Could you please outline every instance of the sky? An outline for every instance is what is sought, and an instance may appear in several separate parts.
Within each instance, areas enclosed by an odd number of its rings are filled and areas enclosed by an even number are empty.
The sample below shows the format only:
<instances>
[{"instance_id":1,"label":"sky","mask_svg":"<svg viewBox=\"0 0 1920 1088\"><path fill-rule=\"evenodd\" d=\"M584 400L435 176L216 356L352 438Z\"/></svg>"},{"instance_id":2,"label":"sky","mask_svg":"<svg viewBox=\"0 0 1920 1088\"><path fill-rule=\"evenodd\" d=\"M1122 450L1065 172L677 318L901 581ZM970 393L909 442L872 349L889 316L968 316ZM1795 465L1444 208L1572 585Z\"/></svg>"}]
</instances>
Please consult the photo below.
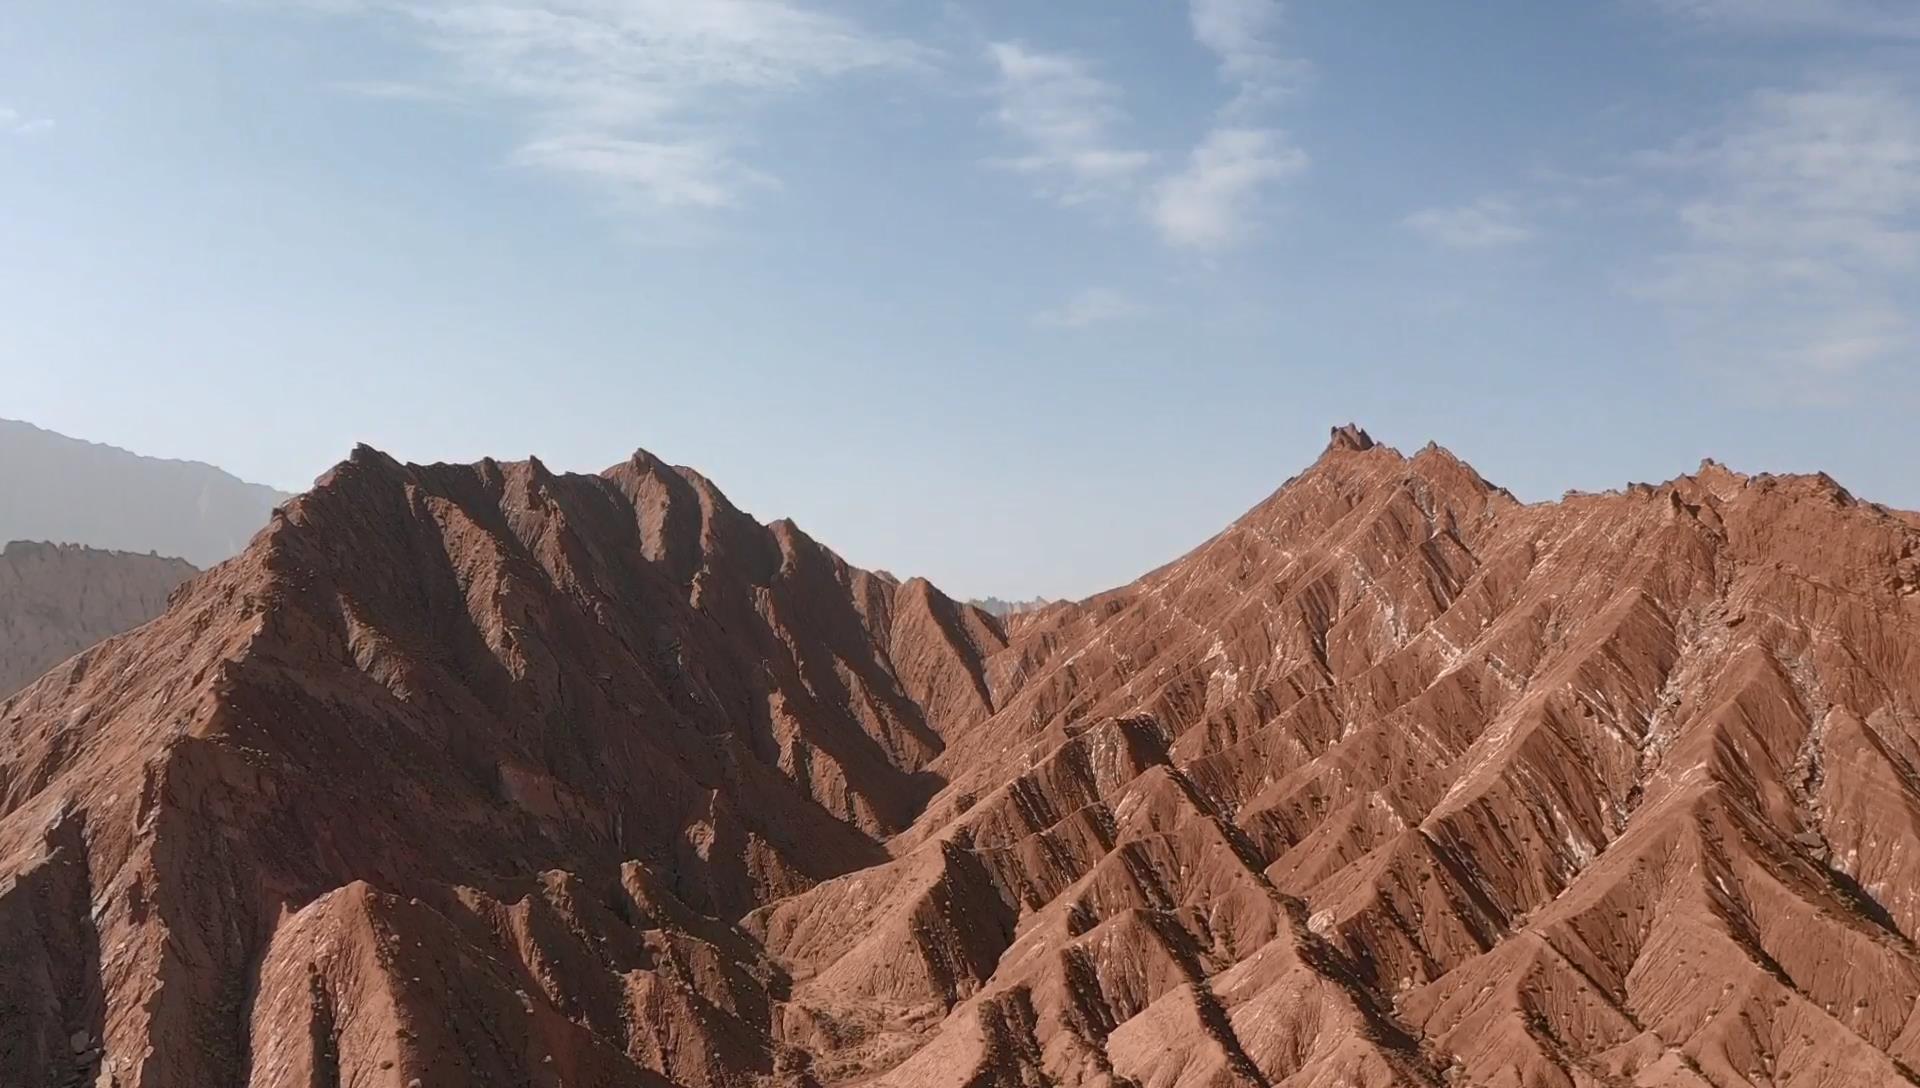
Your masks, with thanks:
<instances>
[{"instance_id":1,"label":"sky","mask_svg":"<svg viewBox=\"0 0 1920 1088\"><path fill-rule=\"evenodd\" d=\"M1196 545L1311 462L1334 424L1353 420L1406 452L1437 440L1528 501L1673 477L1710 456L1745 471L1829 471L1860 496L1920 509L1920 5L1908 0L1596 0L1592 3L1275 0L982 0L976 3L826 0L11 0L0 13L0 415L298 491L360 441L415 462L537 455L551 467L595 472L639 448L699 469L762 520L787 516L858 565L927 576L955 595L1079 596L1122 583Z\"/></svg>"}]
</instances>

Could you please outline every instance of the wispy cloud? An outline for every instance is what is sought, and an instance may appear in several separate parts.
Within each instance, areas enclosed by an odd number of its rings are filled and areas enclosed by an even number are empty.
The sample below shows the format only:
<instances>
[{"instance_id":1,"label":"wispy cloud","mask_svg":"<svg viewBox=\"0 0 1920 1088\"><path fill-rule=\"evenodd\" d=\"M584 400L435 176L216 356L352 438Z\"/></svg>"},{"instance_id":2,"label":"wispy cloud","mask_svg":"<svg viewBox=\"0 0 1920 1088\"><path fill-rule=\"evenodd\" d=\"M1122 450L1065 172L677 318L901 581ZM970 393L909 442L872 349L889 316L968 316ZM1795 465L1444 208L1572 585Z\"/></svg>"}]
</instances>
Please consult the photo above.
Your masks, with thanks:
<instances>
[{"instance_id":1,"label":"wispy cloud","mask_svg":"<svg viewBox=\"0 0 1920 1088\"><path fill-rule=\"evenodd\" d=\"M1136 316L1142 312L1142 307L1120 292L1104 288L1088 288L1079 292L1059 306L1041 312L1033 318L1037 324L1046 327L1066 329L1080 329L1122 320Z\"/></svg>"},{"instance_id":2,"label":"wispy cloud","mask_svg":"<svg viewBox=\"0 0 1920 1088\"><path fill-rule=\"evenodd\" d=\"M1129 121L1121 90L1083 58L1009 42L994 43L987 51L995 76L995 121L1020 144L1022 153L990 160L993 165L1035 176L1044 195L1068 205L1124 195L1167 245L1184 250L1221 251L1250 238L1266 206L1269 187L1303 172L1310 158L1284 131L1269 124L1267 114L1296 90L1309 68L1280 46L1284 8L1275 0L1191 0L1187 13L1194 40L1214 55L1220 78L1233 89L1233 97L1205 119L1206 128L1189 152L1164 154L1131 145L1119 135Z\"/></svg>"},{"instance_id":3,"label":"wispy cloud","mask_svg":"<svg viewBox=\"0 0 1920 1088\"><path fill-rule=\"evenodd\" d=\"M1909 311L1920 269L1920 102L1909 88L1889 80L1854 79L1756 93L1721 127L1640 157L1642 164L1685 192L1669 208L1681 244L1664 253L1636 290L1668 307L1685 328L1704 341L1726 343L1745 358L1798 372L1830 376L1859 372L1912 354L1920 345Z\"/></svg>"},{"instance_id":4,"label":"wispy cloud","mask_svg":"<svg viewBox=\"0 0 1920 1088\"><path fill-rule=\"evenodd\" d=\"M1282 130L1257 124L1258 118L1289 95L1305 77L1307 65L1289 56L1278 44L1285 9L1275 0L1190 0L1189 15L1195 41L1216 55L1220 76L1236 89L1235 97L1190 154L1185 167L1156 186L1149 207L1149 217L1167 244L1186 249L1220 251L1248 239L1264 208L1267 188L1304 172L1311 159Z\"/></svg>"},{"instance_id":5,"label":"wispy cloud","mask_svg":"<svg viewBox=\"0 0 1920 1088\"><path fill-rule=\"evenodd\" d=\"M588 181L630 208L724 208L770 180L766 172L744 161L752 113L769 100L805 92L825 82L859 73L907 71L926 64L927 52L913 43L876 34L847 19L784 0L499 0L477 5L454 0L326 0L318 9L336 15L383 19L423 47L423 68L397 79L352 85L356 93L429 102L451 101L503 111L522 132L510 161Z\"/></svg>"},{"instance_id":6,"label":"wispy cloud","mask_svg":"<svg viewBox=\"0 0 1920 1088\"><path fill-rule=\"evenodd\" d=\"M1306 169L1309 156L1274 129L1216 128L1193 151L1185 168L1162 182L1156 190L1151 207L1152 221L1170 245L1199 250L1223 250L1246 238L1258 209L1261 192L1267 184L1293 177Z\"/></svg>"},{"instance_id":7,"label":"wispy cloud","mask_svg":"<svg viewBox=\"0 0 1920 1088\"><path fill-rule=\"evenodd\" d=\"M1814 32L1867 37L1920 38L1920 12L1910 0L1653 0L1656 6L1667 13L1703 26L1753 32Z\"/></svg>"},{"instance_id":8,"label":"wispy cloud","mask_svg":"<svg viewBox=\"0 0 1920 1088\"><path fill-rule=\"evenodd\" d=\"M1405 217L1404 224L1433 243L1455 249L1486 249L1513 245L1530 240L1535 233L1514 206L1503 198L1485 197L1469 204L1452 207L1439 207L1420 210Z\"/></svg>"},{"instance_id":9,"label":"wispy cloud","mask_svg":"<svg viewBox=\"0 0 1920 1088\"><path fill-rule=\"evenodd\" d=\"M519 165L539 167L586 179L610 188L618 198L641 197L646 203L665 209L718 209L734 206L747 189L777 186L773 179L734 160L723 146L690 140L676 142L626 138L608 134L580 132L533 140L516 149L512 161Z\"/></svg>"},{"instance_id":10,"label":"wispy cloud","mask_svg":"<svg viewBox=\"0 0 1920 1088\"><path fill-rule=\"evenodd\" d=\"M1189 16L1195 40L1217 56L1221 76L1238 90L1232 110L1244 110L1273 105L1300 87L1312 73L1307 61L1289 54L1279 45L1284 10L1276 0L1190 0Z\"/></svg>"},{"instance_id":11,"label":"wispy cloud","mask_svg":"<svg viewBox=\"0 0 1920 1088\"><path fill-rule=\"evenodd\" d=\"M48 118L30 118L9 107L0 107L0 134L26 136L36 135L55 128L55 122Z\"/></svg>"},{"instance_id":12,"label":"wispy cloud","mask_svg":"<svg viewBox=\"0 0 1920 1088\"><path fill-rule=\"evenodd\" d=\"M1096 75L1087 61L1070 55L1034 50L1018 43L1004 42L991 44L987 54L997 74L995 121L1024 146L1022 155L992 160L993 164L1034 176L1045 195L1066 203L1077 203L1123 189L1152 161L1150 153L1121 146L1112 131L1126 119L1118 88Z\"/></svg>"}]
</instances>

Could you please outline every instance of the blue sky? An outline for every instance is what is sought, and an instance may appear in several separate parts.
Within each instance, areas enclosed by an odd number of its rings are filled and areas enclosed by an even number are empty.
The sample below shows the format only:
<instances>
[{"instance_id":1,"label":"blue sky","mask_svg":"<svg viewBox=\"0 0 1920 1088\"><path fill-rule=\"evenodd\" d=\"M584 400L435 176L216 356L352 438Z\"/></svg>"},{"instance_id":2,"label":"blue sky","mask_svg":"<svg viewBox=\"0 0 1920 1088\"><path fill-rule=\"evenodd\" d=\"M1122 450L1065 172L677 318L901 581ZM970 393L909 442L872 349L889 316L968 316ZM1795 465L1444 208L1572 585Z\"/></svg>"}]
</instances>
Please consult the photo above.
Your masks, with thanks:
<instances>
[{"instance_id":1,"label":"blue sky","mask_svg":"<svg viewBox=\"0 0 1920 1088\"><path fill-rule=\"evenodd\" d=\"M1587 4L1219 0L908 3L903 0L169 0L167 4L17 0L0 20L0 415L297 489L362 440L414 461L537 454L555 467L595 471L639 446L702 470L762 519L788 515L856 563L929 576L959 595L1079 595L1125 581L1203 539L1313 459L1332 424L1353 418L1403 450L1437 439L1528 500L1670 477L1710 455L1747 471L1829 471L1863 496L1920 508L1920 338L1920 5L1859 0L1612 0Z\"/></svg>"}]
</instances>

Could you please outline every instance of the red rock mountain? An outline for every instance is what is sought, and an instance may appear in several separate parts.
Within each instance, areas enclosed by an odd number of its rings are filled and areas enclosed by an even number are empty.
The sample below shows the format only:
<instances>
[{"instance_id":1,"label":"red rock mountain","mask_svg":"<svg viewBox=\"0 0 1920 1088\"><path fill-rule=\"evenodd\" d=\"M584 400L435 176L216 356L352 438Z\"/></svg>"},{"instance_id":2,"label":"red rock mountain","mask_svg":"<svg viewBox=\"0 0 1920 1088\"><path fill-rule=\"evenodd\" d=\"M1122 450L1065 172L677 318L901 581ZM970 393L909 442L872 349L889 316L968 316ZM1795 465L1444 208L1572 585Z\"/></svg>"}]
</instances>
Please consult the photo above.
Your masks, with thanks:
<instances>
[{"instance_id":1,"label":"red rock mountain","mask_svg":"<svg viewBox=\"0 0 1920 1088\"><path fill-rule=\"evenodd\" d=\"M73 545L13 541L0 552L0 694L11 693L61 661L110 636L135 627L161 614L171 591L197 571L183 560L100 550Z\"/></svg>"},{"instance_id":2,"label":"red rock mountain","mask_svg":"<svg viewBox=\"0 0 1920 1088\"><path fill-rule=\"evenodd\" d=\"M760 526L697 475L641 455L596 477L553 475L537 463L417 467L363 449L282 512L244 554L192 582L154 623L95 648L0 706L0 1084L700 1085L1518 1086L1675 1088L1911 1084L1920 1059L1920 518L1859 501L1825 477L1744 476L1710 463L1670 483L1528 506L1435 447L1409 458L1342 427L1321 459L1210 542L1127 587L1027 617L1013 634L929 586L852 569L786 521Z\"/></svg>"}]
</instances>

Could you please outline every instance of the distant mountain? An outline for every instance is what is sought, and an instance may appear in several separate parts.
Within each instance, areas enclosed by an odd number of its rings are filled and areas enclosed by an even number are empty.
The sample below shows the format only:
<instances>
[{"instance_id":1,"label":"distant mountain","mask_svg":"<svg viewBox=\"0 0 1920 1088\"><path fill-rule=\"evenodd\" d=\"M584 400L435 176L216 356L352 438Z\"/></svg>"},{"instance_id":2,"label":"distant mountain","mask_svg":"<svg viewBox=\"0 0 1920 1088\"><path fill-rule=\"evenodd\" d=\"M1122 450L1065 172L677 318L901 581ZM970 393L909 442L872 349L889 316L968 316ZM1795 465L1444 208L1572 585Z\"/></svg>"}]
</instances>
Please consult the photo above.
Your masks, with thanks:
<instances>
[{"instance_id":1,"label":"distant mountain","mask_svg":"<svg viewBox=\"0 0 1920 1088\"><path fill-rule=\"evenodd\" d=\"M1051 599L1037 596L1029 600L1006 600L995 597L970 599L967 603L997 617L1003 618L1017 614L1038 611L1057 602Z\"/></svg>"},{"instance_id":2,"label":"distant mountain","mask_svg":"<svg viewBox=\"0 0 1920 1088\"><path fill-rule=\"evenodd\" d=\"M4 697L62 661L100 641L144 623L164 611L170 591L197 572L183 560L62 545L14 541L0 551L0 697Z\"/></svg>"},{"instance_id":3,"label":"distant mountain","mask_svg":"<svg viewBox=\"0 0 1920 1088\"><path fill-rule=\"evenodd\" d=\"M40 540L81 544L97 548L180 557L204 569L236 554L267 521L270 511L291 496L268 487L243 481L213 466L202 463L144 457L118 448L67 437L23 422L0 419L0 540Z\"/></svg>"}]
</instances>

